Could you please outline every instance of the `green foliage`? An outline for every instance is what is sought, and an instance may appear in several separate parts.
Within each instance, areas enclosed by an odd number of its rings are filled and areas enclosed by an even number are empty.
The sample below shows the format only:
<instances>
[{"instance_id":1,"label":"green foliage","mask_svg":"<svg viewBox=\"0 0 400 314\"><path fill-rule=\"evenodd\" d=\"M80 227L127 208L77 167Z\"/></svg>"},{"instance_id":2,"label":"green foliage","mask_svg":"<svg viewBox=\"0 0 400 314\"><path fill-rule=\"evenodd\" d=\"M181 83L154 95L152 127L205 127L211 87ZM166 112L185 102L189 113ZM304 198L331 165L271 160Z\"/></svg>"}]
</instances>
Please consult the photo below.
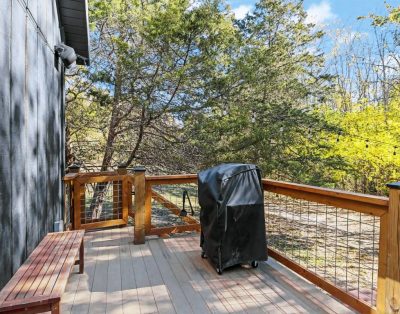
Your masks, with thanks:
<instances>
[{"instance_id":1,"label":"green foliage","mask_svg":"<svg viewBox=\"0 0 400 314\"><path fill-rule=\"evenodd\" d=\"M346 168L331 172L334 179L339 187L349 190L354 190L366 193L379 194L386 194L386 183L398 180L400 176L400 140L400 103L398 99L391 101L389 108L385 108L383 105L362 107L351 112L343 113L327 110L325 113L326 118L333 124L339 124L342 132L335 136L327 134L323 134L328 138L327 143L332 147L326 157L336 156L342 159L346 166Z\"/></svg>"},{"instance_id":2,"label":"green foliage","mask_svg":"<svg viewBox=\"0 0 400 314\"><path fill-rule=\"evenodd\" d=\"M390 23L396 24L400 24L400 6L398 7L394 7L388 4L386 4L387 12L388 10L388 15L386 16L382 16L374 14L370 14L368 17L372 19L372 25L379 27L383 26ZM362 19L366 17L364 17L359 17L359 19Z\"/></svg>"},{"instance_id":3,"label":"green foliage","mask_svg":"<svg viewBox=\"0 0 400 314\"><path fill-rule=\"evenodd\" d=\"M80 86L90 85L83 91L91 101L108 107L108 117L100 131L104 137L97 148L98 159L104 168L111 164L122 163L130 164L134 162L149 163L154 160L147 158L154 152L148 151L155 147L171 153L171 144L181 145L186 141L182 129L182 117L202 108L210 108L213 104L212 99L219 91L220 81L223 80L226 62L229 58L228 50L236 43L235 31L232 19L218 0L206 1L195 7L190 7L189 1L174 0L154 1L114 0L92 0L90 4L92 34L92 65L89 72L77 77ZM76 158L83 161L89 158L83 155Z\"/></svg>"},{"instance_id":4,"label":"green foliage","mask_svg":"<svg viewBox=\"0 0 400 314\"><path fill-rule=\"evenodd\" d=\"M307 140L308 129L313 128L317 130L323 127L328 128L323 118L313 111L314 103L326 94L329 86L326 75L322 75L323 57L318 53L312 53L309 46L322 36L321 32L315 32L310 25L304 23L306 16L301 3L265 0L258 3L254 12L241 21L237 22L239 30L239 45L234 52L228 74L224 82L229 92L217 100L213 110L204 112L188 118L186 124L194 127L190 131L193 138L205 153L205 166L221 162L231 161L252 162L259 164L266 175L281 176L293 180L320 182L319 178L313 176L305 178L308 168L312 168L316 160L320 160L318 143L312 143Z\"/></svg>"},{"instance_id":5,"label":"green foliage","mask_svg":"<svg viewBox=\"0 0 400 314\"><path fill-rule=\"evenodd\" d=\"M324 34L305 22L306 14L301 1L279 0L260 0L254 11L241 20L235 20L225 3L219 0L205 0L192 7L189 0L139 1L135 0L90 0L90 17L92 33L92 67L87 71L81 69L69 84L69 100L67 110L67 143L78 143L74 158L86 163L102 164L104 168L116 163L144 164L153 172L191 172L223 162L247 162L259 164L266 177L370 193L385 194L385 183L399 179L400 165L400 137L399 97L395 95L389 105L371 105L368 99L357 104L345 87L334 88L331 75L326 74L324 55L314 48ZM390 12L387 17L372 16L376 25L399 22L400 8L389 8Z\"/></svg>"}]
</instances>

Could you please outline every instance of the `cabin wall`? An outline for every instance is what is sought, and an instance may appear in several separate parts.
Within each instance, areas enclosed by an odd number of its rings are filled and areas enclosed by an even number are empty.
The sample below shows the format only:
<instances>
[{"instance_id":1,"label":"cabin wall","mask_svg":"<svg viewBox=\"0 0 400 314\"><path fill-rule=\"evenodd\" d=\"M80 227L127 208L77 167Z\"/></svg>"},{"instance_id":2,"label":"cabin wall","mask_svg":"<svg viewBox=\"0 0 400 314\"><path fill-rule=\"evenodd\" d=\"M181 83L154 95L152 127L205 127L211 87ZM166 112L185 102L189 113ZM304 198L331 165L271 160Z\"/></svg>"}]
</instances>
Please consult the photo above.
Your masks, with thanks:
<instances>
[{"instance_id":1,"label":"cabin wall","mask_svg":"<svg viewBox=\"0 0 400 314\"><path fill-rule=\"evenodd\" d=\"M64 85L64 76L60 61L54 57L54 45L61 42L56 0L0 0L0 178L0 263L2 271L0 273L0 290L46 234L53 231L54 222L61 219L63 199L62 189L64 133Z\"/></svg>"}]
</instances>

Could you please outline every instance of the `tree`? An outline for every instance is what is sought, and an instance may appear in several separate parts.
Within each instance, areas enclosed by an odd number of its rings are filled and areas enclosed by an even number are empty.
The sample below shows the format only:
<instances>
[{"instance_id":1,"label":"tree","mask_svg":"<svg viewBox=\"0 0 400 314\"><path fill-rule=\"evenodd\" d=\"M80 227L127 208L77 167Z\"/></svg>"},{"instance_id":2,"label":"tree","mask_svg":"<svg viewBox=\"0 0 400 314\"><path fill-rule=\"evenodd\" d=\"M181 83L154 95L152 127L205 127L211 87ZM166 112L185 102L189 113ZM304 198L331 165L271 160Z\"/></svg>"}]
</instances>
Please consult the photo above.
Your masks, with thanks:
<instances>
[{"instance_id":1,"label":"tree","mask_svg":"<svg viewBox=\"0 0 400 314\"><path fill-rule=\"evenodd\" d=\"M105 172L114 162L128 166L151 155L162 156L171 144L183 144L187 142L182 131L182 121L184 116L194 111L209 108L213 105L213 99L219 96L219 82L224 76L224 60L230 47L235 41L235 32L231 18L218 0L205 1L197 6L191 6L188 0L139 1L131 0L95 0L91 2L92 40L92 65L88 73L82 72L72 90L84 90L88 102L78 101L70 108L76 112L79 107L86 114L93 108L104 115L100 123L94 123L94 127L103 138L99 142L99 147L94 149L101 158L101 170ZM94 218L100 217L103 200L103 195L107 185L103 183L96 185L95 192L91 206Z\"/></svg>"},{"instance_id":2,"label":"tree","mask_svg":"<svg viewBox=\"0 0 400 314\"><path fill-rule=\"evenodd\" d=\"M191 133L204 153L205 166L224 161L242 161L258 163L267 175L280 176L296 180L302 180L307 167L312 168L320 154L314 149L302 147L311 135L309 129L317 130L322 127L327 127L319 115L315 114L314 107L324 98L329 87L329 76L323 74L323 57L321 52L312 50L311 45L324 35L319 31L314 31L312 26L305 23L306 14L302 6L302 2L262 0L256 6L255 11L242 20L236 21L240 39L239 48L234 52L232 63L225 82L229 92L220 99L218 108L211 112L207 111L189 118L185 123L193 126ZM311 181L320 179L310 177L306 179Z\"/></svg>"},{"instance_id":3,"label":"tree","mask_svg":"<svg viewBox=\"0 0 400 314\"><path fill-rule=\"evenodd\" d=\"M386 4L387 12L388 10L388 15L386 16L381 16L374 14L370 14L369 16L372 20L372 24L375 26L381 27L387 24L400 24L400 6L396 8L388 4ZM366 18L364 17L359 17L362 18Z\"/></svg>"},{"instance_id":4,"label":"tree","mask_svg":"<svg viewBox=\"0 0 400 314\"><path fill-rule=\"evenodd\" d=\"M337 125L342 131L335 136L325 135L327 141L331 148L328 153L327 157L330 155L339 156L347 167L342 169L332 170L332 176L336 183L336 187L343 189L372 194L384 194L387 192L386 185L389 182L398 180L400 165L400 145L398 139L400 135L400 114L400 103L397 96L393 98L387 107L383 103L372 106L367 106L359 105L357 110L344 113L325 108L324 113L325 117L333 124ZM353 104L354 108L357 104Z\"/></svg>"},{"instance_id":5,"label":"tree","mask_svg":"<svg viewBox=\"0 0 400 314\"><path fill-rule=\"evenodd\" d=\"M96 0L91 2L91 18L93 26L93 64L89 73L78 78L82 84L91 83L91 87L86 93L88 99L108 108L108 121L102 126L105 137L100 149L103 155L101 161L102 169L106 170L112 163L123 163L128 166L150 152L144 150L161 139L167 142L181 144L188 141L182 135L182 117L194 111L212 106L212 99L219 96L218 83L224 75L223 70L224 59L230 47L234 42L234 30L231 17L222 9L220 1L205 1L198 6L192 8L189 1L168 0L156 1L112 0L114 1Z\"/></svg>"}]
</instances>

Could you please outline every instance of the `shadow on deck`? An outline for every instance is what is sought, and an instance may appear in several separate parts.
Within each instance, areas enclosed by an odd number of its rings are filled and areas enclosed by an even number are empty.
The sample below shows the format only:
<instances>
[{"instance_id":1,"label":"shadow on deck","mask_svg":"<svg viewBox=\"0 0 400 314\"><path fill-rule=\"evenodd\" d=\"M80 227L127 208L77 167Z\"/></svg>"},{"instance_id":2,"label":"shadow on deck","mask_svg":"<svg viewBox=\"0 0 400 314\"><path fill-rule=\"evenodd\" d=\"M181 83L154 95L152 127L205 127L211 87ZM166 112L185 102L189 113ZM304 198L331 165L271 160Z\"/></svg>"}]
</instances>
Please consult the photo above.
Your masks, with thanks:
<instances>
[{"instance_id":1,"label":"shadow on deck","mask_svg":"<svg viewBox=\"0 0 400 314\"><path fill-rule=\"evenodd\" d=\"M61 313L215 313L352 313L352 311L318 288L279 264L271 258L256 269L237 267L225 271L222 276L218 276L208 261L201 258L198 234L182 235L164 239L157 238L147 240L145 245L133 245L133 227L127 227L87 232L85 238L85 273L80 275L75 272L71 274L66 291L63 295Z\"/></svg>"}]
</instances>

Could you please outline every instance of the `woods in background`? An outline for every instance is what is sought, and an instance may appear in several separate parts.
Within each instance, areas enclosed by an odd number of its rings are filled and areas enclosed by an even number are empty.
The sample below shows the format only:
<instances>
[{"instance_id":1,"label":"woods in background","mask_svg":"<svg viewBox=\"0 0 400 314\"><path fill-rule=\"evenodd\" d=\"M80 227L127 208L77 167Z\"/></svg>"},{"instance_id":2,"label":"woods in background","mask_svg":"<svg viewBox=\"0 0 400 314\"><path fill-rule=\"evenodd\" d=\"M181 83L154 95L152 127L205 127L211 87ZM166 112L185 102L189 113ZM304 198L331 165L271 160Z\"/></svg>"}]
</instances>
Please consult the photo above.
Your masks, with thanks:
<instances>
[{"instance_id":1,"label":"woods in background","mask_svg":"<svg viewBox=\"0 0 400 314\"><path fill-rule=\"evenodd\" d=\"M196 172L200 169L222 162L249 162L258 164L266 177L378 194L385 194L385 183L399 179L400 154L399 83L400 56L399 51L399 9L391 8L387 17L370 16L376 27L374 39L355 34L344 36L324 33L313 25L307 23L302 1L260 0L254 11L238 21L227 5L219 0L193 2L177 1L91 0L89 4L92 27L92 65L89 70L77 69L69 76L67 102L67 157L69 163L78 162L85 166L100 165L104 171L114 164L145 165L152 173ZM330 37L334 39L330 54L317 47Z\"/></svg>"}]
</instances>

